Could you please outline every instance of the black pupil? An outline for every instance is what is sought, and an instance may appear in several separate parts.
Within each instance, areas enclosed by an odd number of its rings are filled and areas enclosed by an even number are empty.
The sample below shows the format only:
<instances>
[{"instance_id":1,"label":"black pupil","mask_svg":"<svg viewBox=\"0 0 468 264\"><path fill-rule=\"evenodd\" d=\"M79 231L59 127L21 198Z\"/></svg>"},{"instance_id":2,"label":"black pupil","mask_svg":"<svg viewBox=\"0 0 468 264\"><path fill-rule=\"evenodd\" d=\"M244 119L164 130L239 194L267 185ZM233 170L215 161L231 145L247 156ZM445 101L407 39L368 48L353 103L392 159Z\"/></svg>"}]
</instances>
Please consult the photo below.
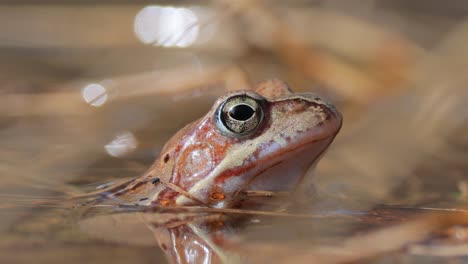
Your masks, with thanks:
<instances>
[{"instance_id":1,"label":"black pupil","mask_svg":"<svg viewBox=\"0 0 468 264\"><path fill-rule=\"evenodd\" d=\"M245 121L252 117L255 112L250 106L242 104L241 104L232 108L229 112L230 117L231 117L236 120L241 121Z\"/></svg>"}]
</instances>

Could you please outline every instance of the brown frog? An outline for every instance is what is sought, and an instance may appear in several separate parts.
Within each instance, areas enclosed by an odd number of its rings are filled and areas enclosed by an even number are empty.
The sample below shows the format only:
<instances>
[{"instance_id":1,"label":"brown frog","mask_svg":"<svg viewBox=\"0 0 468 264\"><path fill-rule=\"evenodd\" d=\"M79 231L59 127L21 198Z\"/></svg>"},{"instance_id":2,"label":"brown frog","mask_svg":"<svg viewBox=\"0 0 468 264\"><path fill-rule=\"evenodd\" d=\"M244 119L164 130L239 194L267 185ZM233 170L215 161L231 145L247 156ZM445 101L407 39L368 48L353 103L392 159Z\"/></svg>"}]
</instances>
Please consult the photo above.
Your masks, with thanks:
<instances>
[{"instance_id":1,"label":"brown frog","mask_svg":"<svg viewBox=\"0 0 468 264\"><path fill-rule=\"evenodd\" d=\"M234 205L239 198L241 192L247 190L292 191L300 184L305 171L323 154L340 130L342 123L342 116L331 103L313 93L293 93L284 81L270 80L259 84L255 91L243 90L231 92L219 98L205 116L181 129L165 145L160 156L146 173L135 179L106 191L107 196L118 201L141 205L183 206L196 205L219 208L228 208Z\"/></svg>"}]
</instances>

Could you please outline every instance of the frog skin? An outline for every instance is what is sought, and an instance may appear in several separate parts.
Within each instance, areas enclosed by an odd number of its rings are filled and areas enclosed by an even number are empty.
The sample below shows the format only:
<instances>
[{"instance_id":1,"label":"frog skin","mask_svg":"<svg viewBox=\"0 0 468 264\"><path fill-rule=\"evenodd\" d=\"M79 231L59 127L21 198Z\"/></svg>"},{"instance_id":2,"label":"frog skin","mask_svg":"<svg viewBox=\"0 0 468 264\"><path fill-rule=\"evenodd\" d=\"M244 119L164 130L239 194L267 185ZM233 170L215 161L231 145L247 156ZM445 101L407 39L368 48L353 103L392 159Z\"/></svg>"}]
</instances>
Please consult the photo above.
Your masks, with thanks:
<instances>
[{"instance_id":1,"label":"frog skin","mask_svg":"<svg viewBox=\"0 0 468 264\"><path fill-rule=\"evenodd\" d=\"M126 183L110 192L113 199L122 202L141 205L185 206L198 205L219 208L228 208L234 206L239 199L241 192L247 190L292 191L300 184L304 174L319 158L332 142L342 125L342 116L331 103L312 93L293 93L284 82L277 80L269 80L258 85L255 91L245 90L231 92L219 98L205 116L181 129L166 143L159 157L146 173L139 177Z\"/></svg>"}]
</instances>

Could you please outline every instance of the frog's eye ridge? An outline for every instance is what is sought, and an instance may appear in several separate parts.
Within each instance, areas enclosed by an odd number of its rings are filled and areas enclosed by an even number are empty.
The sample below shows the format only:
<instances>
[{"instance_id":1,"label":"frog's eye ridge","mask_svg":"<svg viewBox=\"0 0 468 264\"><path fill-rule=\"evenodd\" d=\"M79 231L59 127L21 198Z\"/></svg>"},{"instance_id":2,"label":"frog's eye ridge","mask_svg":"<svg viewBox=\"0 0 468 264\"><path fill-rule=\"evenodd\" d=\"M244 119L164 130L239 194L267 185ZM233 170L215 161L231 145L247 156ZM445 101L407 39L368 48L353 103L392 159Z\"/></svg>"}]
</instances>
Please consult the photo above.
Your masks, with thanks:
<instances>
[{"instance_id":1,"label":"frog's eye ridge","mask_svg":"<svg viewBox=\"0 0 468 264\"><path fill-rule=\"evenodd\" d=\"M219 130L224 134L231 137L242 137L250 135L255 131L263 119L262 100L251 97L245 94L235 95L227 99L219 106L217 110L216 123Z\"/></svg>"}]
</instances>

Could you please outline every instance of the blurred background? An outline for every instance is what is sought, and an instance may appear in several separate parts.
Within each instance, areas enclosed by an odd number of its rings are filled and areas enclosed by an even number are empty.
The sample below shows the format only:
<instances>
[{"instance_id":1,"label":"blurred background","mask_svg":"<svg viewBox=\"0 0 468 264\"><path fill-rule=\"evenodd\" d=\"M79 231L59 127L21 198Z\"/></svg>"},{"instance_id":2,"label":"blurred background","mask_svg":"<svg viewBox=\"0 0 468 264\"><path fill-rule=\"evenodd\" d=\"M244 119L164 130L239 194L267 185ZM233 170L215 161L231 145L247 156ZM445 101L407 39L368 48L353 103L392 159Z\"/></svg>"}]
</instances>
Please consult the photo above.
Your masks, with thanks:
<instances>
[{"instance_id":1,"label":"blurred background","mask_svg":"<svg viewBox=\"0 0 468 264\"><path fill-rule=\"evenodd\" d=\"M332 147L304 184L315 186L316 193L305 210L366 210L380 204L447 207L466 206L468 200L467 151L468 54L465 48L468 44L468 3L462 0L442 1L397 1L391 0L339 1L333 0L257 1L233 0L195 1L54 1L0 0L0 258L3 263L61 263L65 260L75 263L126 262L150 263L166 259L157 247L131 246L85 234L76 224L78 216L67 211L33 206L41 201L92 190L97 186L123 178L138 176L150 166L169 137L186 124L205 114L218 96L229 90L253 88L260 81L271 78L282 78L296 91L313 91L332 99L344 115L344 126ZM258 230L257 239L266 235Z\"/></svg>"}]
</instances>

